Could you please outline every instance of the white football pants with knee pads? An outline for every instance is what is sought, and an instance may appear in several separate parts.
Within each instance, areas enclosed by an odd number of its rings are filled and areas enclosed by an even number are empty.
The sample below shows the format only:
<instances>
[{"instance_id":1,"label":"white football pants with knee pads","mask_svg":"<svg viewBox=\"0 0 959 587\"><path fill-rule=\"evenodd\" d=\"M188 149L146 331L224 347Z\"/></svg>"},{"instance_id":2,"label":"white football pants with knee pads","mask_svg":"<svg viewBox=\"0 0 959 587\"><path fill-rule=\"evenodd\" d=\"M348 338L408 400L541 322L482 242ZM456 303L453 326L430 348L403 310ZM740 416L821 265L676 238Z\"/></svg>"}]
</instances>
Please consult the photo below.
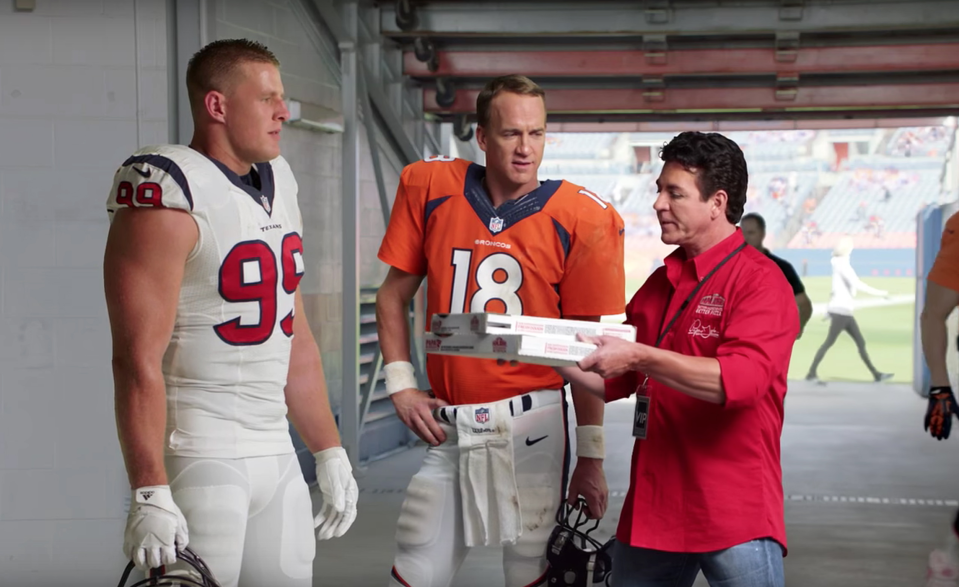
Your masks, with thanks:
<instances>
[{"instance_id":1,"label":"white football pants with knee pads","mask_svg":"<svg viewBox=\"0 0 959 587\"><path fill-rule=\"evenodd\" d=\"M460 488L460 458L454 417L450 423L437 418L448 438L441 446L429 448L421 468L410 482L397 524L397 548L390 581L390 587L448 587L469 551L464 539L463 504ZM523 532L515 543L502 546L506 587L523 587L541 585L545 581L547 541L556 524L555 515L565 493L570 461L569 412L564 391L548 390L533 394L562 394L563 401L535 408L513 418L513 441L516 482L522 519Z\"/></svg>"},{"instance_id":2,"label":"white football pants with knee pads","mask_svg":"<svg viewBox=\"0 0 959 587\"><path fill-rule=\"evenodd\" d=\"M311 496L294 453L284 455L235 459L210 459L167 456L166 465L174 500L186 518L190 536L189 546L207 565L222 587L311 587L315 544Z\"/></svg>"}]
</instances>

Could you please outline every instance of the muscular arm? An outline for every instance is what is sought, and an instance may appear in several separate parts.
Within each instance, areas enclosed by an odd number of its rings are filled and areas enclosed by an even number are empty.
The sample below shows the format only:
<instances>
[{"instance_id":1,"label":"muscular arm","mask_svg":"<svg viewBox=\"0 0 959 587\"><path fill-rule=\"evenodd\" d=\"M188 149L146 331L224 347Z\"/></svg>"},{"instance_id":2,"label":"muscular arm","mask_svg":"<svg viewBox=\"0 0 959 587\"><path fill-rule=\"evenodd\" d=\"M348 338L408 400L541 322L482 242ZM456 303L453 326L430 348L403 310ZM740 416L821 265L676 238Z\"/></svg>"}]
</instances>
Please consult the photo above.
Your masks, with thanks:
<instances>
[{"instance_id":1,"label":"muscular arm","mask_svg":"<svg viewBox=\"0 0 959 587\"><path fill-rule=\"evenodd\" d=\"M800 325L800 337L813 312L813 308L811 300L805 292L796 295L795 298L798 308Z\"/></svg>"},{"instance_id":2,"label":"muscular arm","mask_svg":"<svg viewBox=\"0 0 959 587\"><path fill-rule=\"evenodd\" d=\"M408 317L410 304L422 281L423 277L391 267L387 276L377 293L376 310L377 331L384 364L399 361L410 361L410 330Z\"/></svg>"},{"instance_id":3,"label":"muscular arm","mask_svg":"<svg viewBox=\"0 0 959 587\"><path fill-rule=\"evenodd\" d=\"M320 353L304 311L301 292L298 288L295 297L295 307L290 361L287 384L284 390L289 417L301 438L312 454L341 444L335 420L330 406Z\"/></svg>"},{"instance_id":4,"label":"muscular arm","mask_svg":"<svg viewBox=\"0 0 959 587\"><path fill-rule=\"evenodd\" d=\"M931 281L927 281L926 299L920 319L921 339L923 354L930 371L931 381L931 387L950 386L946 361L947 343L947 331L946 320L953 310L959 303L959 292L940 285Z\"/></svg>"},{"instance_id":5,"label":"muscular arm","mask_svg":"<svg viewBox=\"0 0 959 587\"><path fill-rule=\"evenodd\" d=\"M115 388L115 413L119 439L131 488L168 484L163 460L166 419L166 395L162 367L162 359L170 340L175 322L182 278L186 261L198 238L198 230L194 220L184 211L167 209L122 209L117 212L108 235L104 259L104 286L113 344L112 362Z\"/></svg>"}]
</instances>

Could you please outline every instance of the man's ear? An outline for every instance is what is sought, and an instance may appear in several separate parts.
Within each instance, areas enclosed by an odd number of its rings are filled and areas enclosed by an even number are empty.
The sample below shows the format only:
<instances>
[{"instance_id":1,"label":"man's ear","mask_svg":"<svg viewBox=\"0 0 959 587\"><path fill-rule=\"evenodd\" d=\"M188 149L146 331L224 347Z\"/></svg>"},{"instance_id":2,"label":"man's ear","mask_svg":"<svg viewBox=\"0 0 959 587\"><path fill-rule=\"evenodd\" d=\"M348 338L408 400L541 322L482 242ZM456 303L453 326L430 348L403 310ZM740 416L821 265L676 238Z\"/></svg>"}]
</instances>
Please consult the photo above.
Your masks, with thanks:
<instances>
[{"instance_id":1,"label":"man's ear","mask_svg":"<svg viewBox=\"0 0 959 587\"><path fill-rule=\"evenodd\" d=\"M486 152L487 148L487 137L486 132L484 126L477 125L475 133L476 140L478 145L483 152Z\"/></svg>"},{"instance_id":2,"label":"man's ear","mask_svg":"<svg viewBox=\"0 0 959 587\"><path fill-rule=\"evenodd\" d=\"M224 94L215 90L211 90L204 98L204 106L208 116L219 122L223 122L225 119L227 106L226 103L226 98Z\"/></svg>"},{"instance_id":3,"label":"man's ear","mask_svg":"<svg viewBox=\"0 0 959 587\"><path fill-rule=\"evenodd\" d=\"M719 190L710 198L713 204L713 208L711 212L711 217L716 218L721 215L724 216L728 205L728 194L723 190Z\"/></svg>"}]
</instances>

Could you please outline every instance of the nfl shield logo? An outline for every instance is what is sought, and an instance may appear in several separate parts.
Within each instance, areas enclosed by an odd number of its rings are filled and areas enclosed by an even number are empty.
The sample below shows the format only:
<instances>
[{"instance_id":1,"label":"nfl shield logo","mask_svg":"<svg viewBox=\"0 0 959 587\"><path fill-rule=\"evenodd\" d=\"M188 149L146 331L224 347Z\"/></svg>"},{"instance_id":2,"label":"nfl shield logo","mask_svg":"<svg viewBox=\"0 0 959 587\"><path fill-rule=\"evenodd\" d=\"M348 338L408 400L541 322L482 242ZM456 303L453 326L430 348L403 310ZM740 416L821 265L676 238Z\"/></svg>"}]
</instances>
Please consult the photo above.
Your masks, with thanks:
<instances>
[{"instance_id":1,"label":"nfl shield logo","mask_svg":"<svg viewBox=\"0 0 959 587\"><path fill-rule=\"evenodd\" d=\"M475 418L476 422L481 424L485 423L489 421L489 408L477 408L475 411Z\"/></svg>"},{"instance_id":2,"label":"nfl shield logo","mask_svg":"<svg viewBox=\"0 0 959 587\"><path fill-rule=\"evenodd\" d=\"M262 205L266 212L269 213L271 212L271 207L270 203L268 199L265 195L261 195L260 197Z\"/></svg>"},{"instance_id":3,"label":"nfl shield logo","mask_svg":"<svg viewBox=\"0 0 959 587\"><path fill-rule=\"evenodd\" d=\"M497 233L504 229L504 222L501 218L495 217L491 218L489 226L490 232Z\"/></svg>"}]
</instances>

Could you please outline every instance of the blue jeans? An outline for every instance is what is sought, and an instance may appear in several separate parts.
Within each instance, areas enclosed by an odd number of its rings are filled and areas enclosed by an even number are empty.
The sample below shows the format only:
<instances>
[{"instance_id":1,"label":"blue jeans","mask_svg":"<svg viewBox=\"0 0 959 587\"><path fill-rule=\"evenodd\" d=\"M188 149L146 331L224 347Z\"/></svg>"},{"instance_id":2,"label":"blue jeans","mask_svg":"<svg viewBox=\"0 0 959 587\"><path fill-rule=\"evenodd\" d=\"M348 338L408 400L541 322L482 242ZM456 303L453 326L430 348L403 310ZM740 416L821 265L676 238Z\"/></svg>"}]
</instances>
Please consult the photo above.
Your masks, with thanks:
<instances>
[{"instance_id":1,"label":"blue jeans","mask_svg":"<svg viewBox=\"0 0 959 587\"><path fill-rule=\"evenodd\" d=\"M617 541L612 548L612 570L611 587L692 587L701 569L711 587L784 587L783 552L781 546L773 539L758 539L719 551L704 553L673 553L629 546Z\"/></svg>"}]
</instances>

